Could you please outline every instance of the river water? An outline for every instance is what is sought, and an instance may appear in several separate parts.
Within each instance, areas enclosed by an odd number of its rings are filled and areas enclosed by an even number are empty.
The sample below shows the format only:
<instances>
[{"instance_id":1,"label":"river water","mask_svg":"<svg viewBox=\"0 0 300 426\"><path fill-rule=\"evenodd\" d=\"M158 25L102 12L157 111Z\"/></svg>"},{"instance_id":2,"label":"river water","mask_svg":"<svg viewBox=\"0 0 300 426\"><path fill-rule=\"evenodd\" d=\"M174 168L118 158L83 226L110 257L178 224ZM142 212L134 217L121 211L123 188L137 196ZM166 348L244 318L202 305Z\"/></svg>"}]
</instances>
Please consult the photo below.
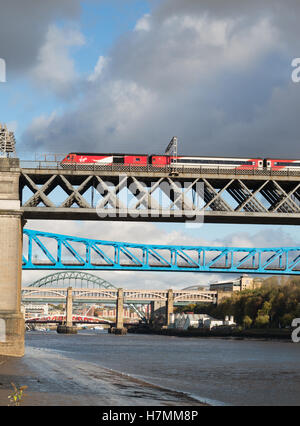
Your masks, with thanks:
<instances>
[{"instance_id":1,"label":"river water","mask_svg":"<svg viewBox=\"0 0 300 426\"><path fill-rule=\"evenodd\" d=\"M90 405L195 405L204 402L214 405L300 405L300 345L289 341L241 340L214 338L190 338L154 335L128 334L124 336L117 336L96 330L82 330L76 335L68 335L58 334L54 331L46 332L33 331L26 334L26 351L22 363L33 373L28 383L28 392L40 392L40 404L57 404ZM68 395L68 399L64 399L64 395Z\"/></svg>"}]
</instances>

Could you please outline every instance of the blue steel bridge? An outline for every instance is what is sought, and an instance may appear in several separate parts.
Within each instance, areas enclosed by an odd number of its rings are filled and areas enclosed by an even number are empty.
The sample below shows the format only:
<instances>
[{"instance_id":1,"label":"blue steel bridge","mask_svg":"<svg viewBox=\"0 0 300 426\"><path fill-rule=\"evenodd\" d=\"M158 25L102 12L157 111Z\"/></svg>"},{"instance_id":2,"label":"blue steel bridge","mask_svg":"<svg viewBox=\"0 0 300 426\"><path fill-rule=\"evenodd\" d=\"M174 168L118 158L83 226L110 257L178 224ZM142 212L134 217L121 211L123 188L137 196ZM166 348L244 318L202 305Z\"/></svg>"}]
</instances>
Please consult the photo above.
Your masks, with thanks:
<instances>
[{"instance_id":1,"label":"blue steel bridge","mask_svg":"<svg viewBox=\"0 0 300 426\"><path fill-rule=\"evenodd\" d=\"M278 247L270 248L201 246L139 244L83 238L53 233L23 229L23 249L22 266L23 270L84 270L147 271L231 273L278 274L296 275L300 274L300 247Z\"/></svg>"}]
</instances>

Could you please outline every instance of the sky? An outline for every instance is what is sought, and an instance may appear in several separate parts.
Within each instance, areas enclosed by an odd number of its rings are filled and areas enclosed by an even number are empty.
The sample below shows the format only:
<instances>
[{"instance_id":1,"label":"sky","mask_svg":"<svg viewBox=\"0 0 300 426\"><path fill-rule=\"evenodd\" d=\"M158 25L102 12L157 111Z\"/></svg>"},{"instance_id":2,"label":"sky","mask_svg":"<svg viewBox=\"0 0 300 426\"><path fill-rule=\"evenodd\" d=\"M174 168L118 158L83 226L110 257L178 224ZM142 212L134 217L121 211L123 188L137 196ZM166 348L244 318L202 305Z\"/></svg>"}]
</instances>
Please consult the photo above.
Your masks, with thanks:
<instances>
[{"instance_id":1,"label":"sky","mask_svg":"<svg viewBox=\"0 0 300 426\"><path fill-rule=\"evenodd\" d=\"M73 151L162 153L171 138L177 135L180 154L194 155L299 158L299 122L300 84L292 80L292 60L300 57L298 20L300 5L299 0L251 0L203 0L198 2L193 0L54 0L46 2L30 0L0 0L0 56L6 63L6 82L0 82L0 120L16 133L18 157L34 159L35 153L65 153ZM146 243L193 244L247 246L299 245L300 234L296 226L204 225L198 229L188 228L185 224L70 222L29 221L26 226L30 228L96 238ZM182 288L190 285L228 278L217 274L97 272L116 286L154 288ZM24 271L23 282L30 283L45 273Z\"/></svg>"}]
</instances>

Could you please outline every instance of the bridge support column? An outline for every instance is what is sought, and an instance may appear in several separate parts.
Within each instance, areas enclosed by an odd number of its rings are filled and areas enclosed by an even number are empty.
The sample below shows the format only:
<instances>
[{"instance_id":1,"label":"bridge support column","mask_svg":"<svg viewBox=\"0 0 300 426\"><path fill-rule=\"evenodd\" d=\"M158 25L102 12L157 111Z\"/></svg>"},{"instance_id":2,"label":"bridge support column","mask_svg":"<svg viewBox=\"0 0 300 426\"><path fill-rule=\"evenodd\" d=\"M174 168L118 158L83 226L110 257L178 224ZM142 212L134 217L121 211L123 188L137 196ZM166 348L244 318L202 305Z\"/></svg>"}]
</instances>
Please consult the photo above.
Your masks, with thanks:
<instances>
[{"instance_id":1,"label":"bridge support column","mask_svg":"<svg viewBox=\"0 0 300 426\"><path fill-rule=\"evenodd\" d=\"M72 318L73 311L72 300L72 287L68 287L67 291L66 308L66 326L69 327L73 325Z\"/></svg>"},{"instance_id":2,"label":"bridge support column","mask_svg":"<svg viewBox=\"0 0 300 426\"><path fill-rule=\"evenodd\" d=\"M115 334L123 335L127 333L127 329L124 326L124 321L123 323L124 315L124 298L123 289L119 287L117 296L116 317L116 327L111 328L111 332Z\"/></svg>"},{"instance_id":3,"label":"bridge support column","mask_svg":"<svg viewBox=\"0 0 300 426\"><path fill-rule=\"evenodd\" d=\"M0 158L0 355L13 356L20 357L24 355L24 318L21 312L21 290L22 268L22 238L23 230L22 213L20 208L19 189L19 178L20 174L19 163L19 159L13 158Z\"/></svg>"},{"instance_id":4,"label":"bridge support column","mask_svg":"<svg viewBox=\"0 0 300 426\"><path fill-rule=\"evenodd\" d=\"M57 332L60 333L71 334L75 334L77 333L77 329L76 324L74 327L73 324L72 318L73 314L72 293L72 287L68 287L67 291L66 306L66 324L60 325L57 328Z\"/></svg>"},{"instance_id":5,"label":"bridge support column","mask_svg":"<svg viewBox=\"0 0 300 426\"><path fill-rule=\"evenodd\" d=\"M173 315L174 309L174 299L173 290L171 289L169 289L168 292L166 306L166 326L169 326L170 322L170 317L172 313Z\"/></svg>"}]
</instances>

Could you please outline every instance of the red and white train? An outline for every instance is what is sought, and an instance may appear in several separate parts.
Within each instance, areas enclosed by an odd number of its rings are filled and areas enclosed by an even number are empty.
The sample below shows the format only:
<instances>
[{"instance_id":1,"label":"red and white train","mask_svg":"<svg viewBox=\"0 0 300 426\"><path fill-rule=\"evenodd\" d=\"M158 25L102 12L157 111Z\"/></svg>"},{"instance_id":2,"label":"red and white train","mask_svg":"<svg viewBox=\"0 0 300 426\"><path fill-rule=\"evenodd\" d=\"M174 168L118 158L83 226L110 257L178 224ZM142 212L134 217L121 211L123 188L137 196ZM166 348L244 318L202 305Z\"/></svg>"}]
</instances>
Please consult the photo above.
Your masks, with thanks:
<instances>
[{"instance_id":1,"label":"red and white train","mask_svg":"<svg viewBox=\"0 0 300 426\"><path fill-rule=\"evenodd\" d=\"M82 153L74 152L68 154L61 162L62 168L71 168L77 165L111 165L116 164L126 166L145 166L150 165L156 167L166 167L176 163L177 166L187 168L193 168L201 166L203 168L220 168L227 169L234 168L238 169L251 170L255 169L260 170L264 169L271 170L300 170L300 160L274 159L248 158L214 157L186 156L178 156L176 157L164 154L160 155L135 154L113 153L109 154L105 153Z\"/></svg>"}]
</instances>

